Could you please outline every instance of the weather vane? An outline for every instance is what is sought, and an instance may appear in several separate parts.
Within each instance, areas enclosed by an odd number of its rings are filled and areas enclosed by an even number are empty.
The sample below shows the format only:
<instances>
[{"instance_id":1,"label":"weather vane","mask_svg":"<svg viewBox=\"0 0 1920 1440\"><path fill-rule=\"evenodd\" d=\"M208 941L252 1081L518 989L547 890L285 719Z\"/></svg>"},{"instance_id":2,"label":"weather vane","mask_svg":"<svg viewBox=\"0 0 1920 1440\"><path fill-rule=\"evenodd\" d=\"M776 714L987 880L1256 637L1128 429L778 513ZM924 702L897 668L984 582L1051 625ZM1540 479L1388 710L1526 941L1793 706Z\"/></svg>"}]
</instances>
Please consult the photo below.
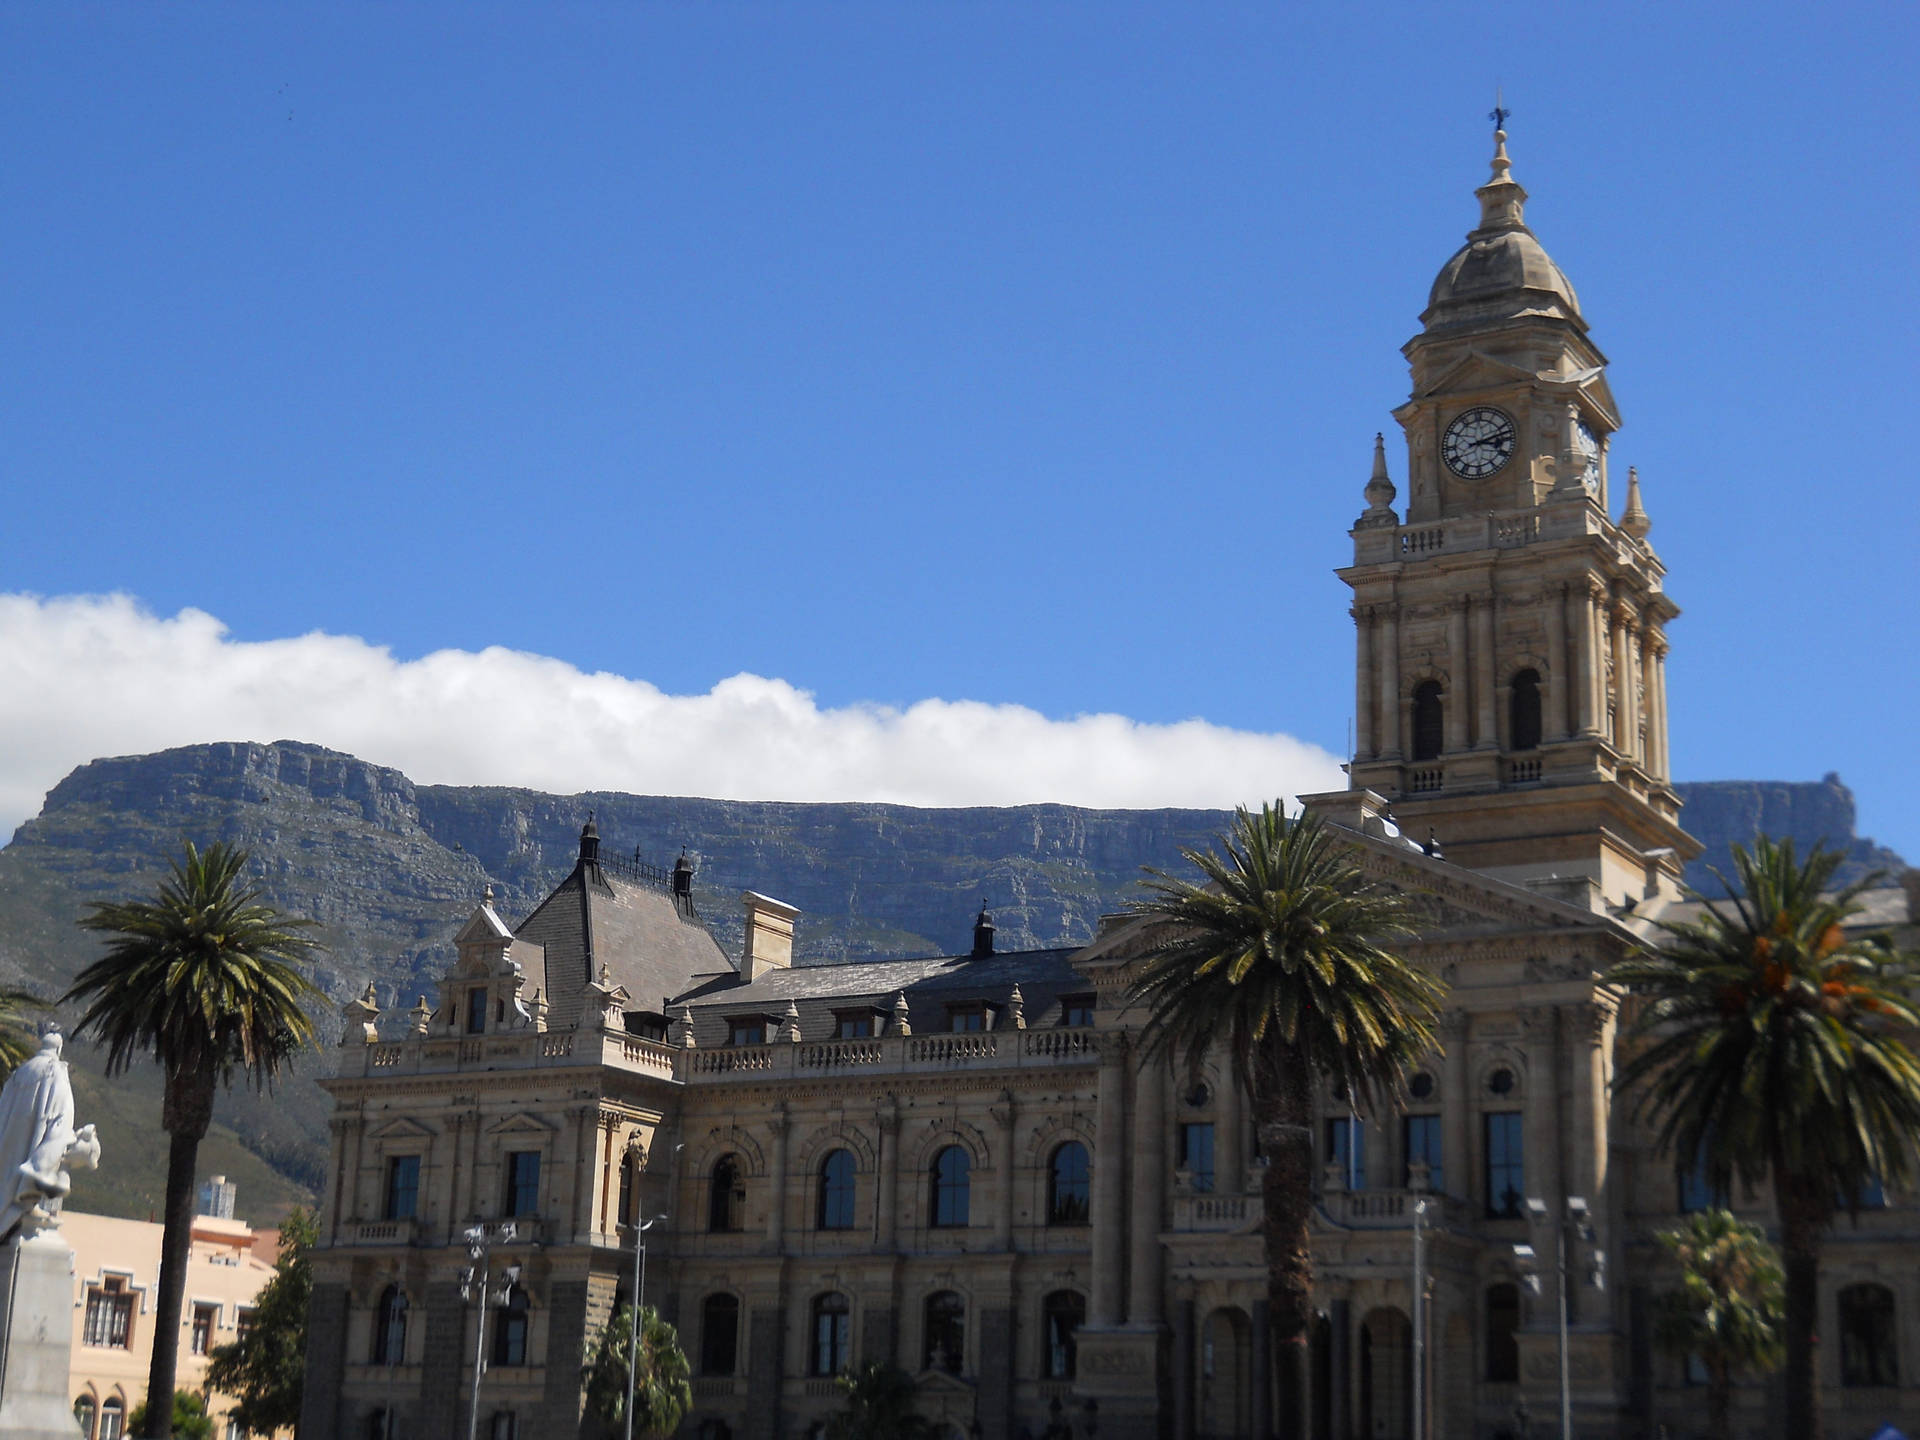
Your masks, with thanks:
<instances>
[{"instance_id":1,"label":"weather vane","mask_svg":"<svg viewBox=\"0 0 1920 1440\"><path fill-rule=\"evenodd\" d=\"M1504 130L1506 121L1513 112L1504 106L1502 91L1497 86L1496 95L1496 107L1489 113L1489 117L1494 123L1497 132Z\"/></svg>"}]
</instances>

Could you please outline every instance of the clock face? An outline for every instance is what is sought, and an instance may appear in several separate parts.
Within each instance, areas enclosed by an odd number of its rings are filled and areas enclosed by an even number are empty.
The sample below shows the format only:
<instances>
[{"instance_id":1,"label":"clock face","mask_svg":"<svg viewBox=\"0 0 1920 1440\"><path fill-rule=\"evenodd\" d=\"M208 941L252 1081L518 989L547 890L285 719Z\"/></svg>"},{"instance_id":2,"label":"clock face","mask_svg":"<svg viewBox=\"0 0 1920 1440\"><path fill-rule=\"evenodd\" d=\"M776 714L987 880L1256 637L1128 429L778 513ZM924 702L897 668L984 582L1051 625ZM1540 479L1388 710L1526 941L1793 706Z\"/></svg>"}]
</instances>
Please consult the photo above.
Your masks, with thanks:
<instances>
[{"instance_id":1,"label":"clock face","mask_svg":"<svg viewBox=\"0 0 1920 1440\"><path fill-rule=\"evenodd\" d=\"M1442 453L1448 468L1463 478L1476 479L1490 475L1502 468L1512 454L1515 443L1515 427L1511 417L1494 408L1482 406L1469 409L1457 416L1448 427L1443 438Z\"/></svg>"},{"instance_id":2,"label":"clock face","mask_svg":"<svg viewBox=\"0 0 1920 1440\"><path fill-rule=\"evenodd\" d=\"M1598 440L1591 428L1583 422L1576 422L1576 461L1582 465L1581 476L1582 482L1589 491L1597 492L1600 478L1600 448Z\"/></svg>"}]
</instances>

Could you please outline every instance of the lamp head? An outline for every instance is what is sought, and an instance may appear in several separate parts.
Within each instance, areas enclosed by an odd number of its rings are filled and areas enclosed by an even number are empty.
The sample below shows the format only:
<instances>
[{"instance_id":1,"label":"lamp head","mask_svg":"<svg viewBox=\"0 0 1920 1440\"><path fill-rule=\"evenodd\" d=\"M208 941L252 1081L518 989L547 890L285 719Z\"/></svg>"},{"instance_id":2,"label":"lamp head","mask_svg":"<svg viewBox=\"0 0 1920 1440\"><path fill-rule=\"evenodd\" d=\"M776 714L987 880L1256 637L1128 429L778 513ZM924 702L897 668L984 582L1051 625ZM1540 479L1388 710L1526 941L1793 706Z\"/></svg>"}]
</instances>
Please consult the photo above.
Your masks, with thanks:
<instances>
[{"instance_id":1,"label":"lamp head","mask_svg":"<svg viewBox=\"0 0 1920 1440\"><path fill-rule=\"evenodd\" d=\"M1544 1201L1536 1197L1530 1197L1525 1200L1526 1208L1531 1219L1537 1222L1543 1221L1547 1218L1548 1210Z\"/></svg>"}]
</instances>

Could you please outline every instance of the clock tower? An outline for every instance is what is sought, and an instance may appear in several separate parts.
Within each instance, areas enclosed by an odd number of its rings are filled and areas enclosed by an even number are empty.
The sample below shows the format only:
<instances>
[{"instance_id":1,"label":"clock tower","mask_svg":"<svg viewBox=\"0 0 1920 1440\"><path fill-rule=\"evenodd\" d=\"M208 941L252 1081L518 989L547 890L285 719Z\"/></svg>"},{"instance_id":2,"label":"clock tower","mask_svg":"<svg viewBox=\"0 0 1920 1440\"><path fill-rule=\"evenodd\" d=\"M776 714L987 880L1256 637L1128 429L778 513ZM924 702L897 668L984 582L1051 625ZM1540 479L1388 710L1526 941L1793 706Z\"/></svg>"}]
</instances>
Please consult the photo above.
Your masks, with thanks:
<instances>
[{"instance_id":1,"label":"clock tower","mask_svg":"<svg viewBox=\"0 0 1920 1440\"><path fill-rule=\"evenodd\" d=\"M1419 333L1405 345L1413 393L1393 414L1406 436L1408 491L1402 518L1380 437L1354 538L1354 563L1338 572L1353 590L1356 631L1356 725L1350 784L1385 797L1403 834L1437 841L1449 860L1590 905L1676 894L1683 865L1700 847L1680 828L1667 751L1666 626L1679 612L1661 588L1665 570L1647 538L1651 527L1631 471L1619 520L1612 519L1611 439L1622 422L1575 291L1523 220L1527 193L1512 176L1504 130L1496 133L1491 179L1477 190L1481 221L1435 279Z\"/></svg>"}]
</instances>

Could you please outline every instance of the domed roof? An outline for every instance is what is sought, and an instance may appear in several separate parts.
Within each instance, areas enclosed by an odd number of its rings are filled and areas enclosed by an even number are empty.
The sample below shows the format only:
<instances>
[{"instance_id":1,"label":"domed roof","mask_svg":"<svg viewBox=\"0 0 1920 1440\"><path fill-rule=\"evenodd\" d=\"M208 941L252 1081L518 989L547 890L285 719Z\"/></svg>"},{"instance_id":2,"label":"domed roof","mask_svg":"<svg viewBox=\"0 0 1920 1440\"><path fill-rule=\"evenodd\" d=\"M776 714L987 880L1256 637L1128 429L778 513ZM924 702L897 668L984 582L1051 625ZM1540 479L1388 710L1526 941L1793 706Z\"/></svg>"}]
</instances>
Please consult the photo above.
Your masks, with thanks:
<instances>
[{"instance_id":1,"label":"domed roof","mask_svg":"<svg viewBox=\"0 0 1920 1440\"><path fill-rule=\"evenodd\" d=\"M1525 190L1511 177L1504 130L1497 133L1492 179L1475 192L1482 205L1482 224L1468 235L1467 243L1450 258L1435 280L1422 321L1428 331L1466 324L1483 325L1532 315L1567 319L1584 330L1585 324L1573 286L1523 222Z\"/></svg>"}]
</instances>

